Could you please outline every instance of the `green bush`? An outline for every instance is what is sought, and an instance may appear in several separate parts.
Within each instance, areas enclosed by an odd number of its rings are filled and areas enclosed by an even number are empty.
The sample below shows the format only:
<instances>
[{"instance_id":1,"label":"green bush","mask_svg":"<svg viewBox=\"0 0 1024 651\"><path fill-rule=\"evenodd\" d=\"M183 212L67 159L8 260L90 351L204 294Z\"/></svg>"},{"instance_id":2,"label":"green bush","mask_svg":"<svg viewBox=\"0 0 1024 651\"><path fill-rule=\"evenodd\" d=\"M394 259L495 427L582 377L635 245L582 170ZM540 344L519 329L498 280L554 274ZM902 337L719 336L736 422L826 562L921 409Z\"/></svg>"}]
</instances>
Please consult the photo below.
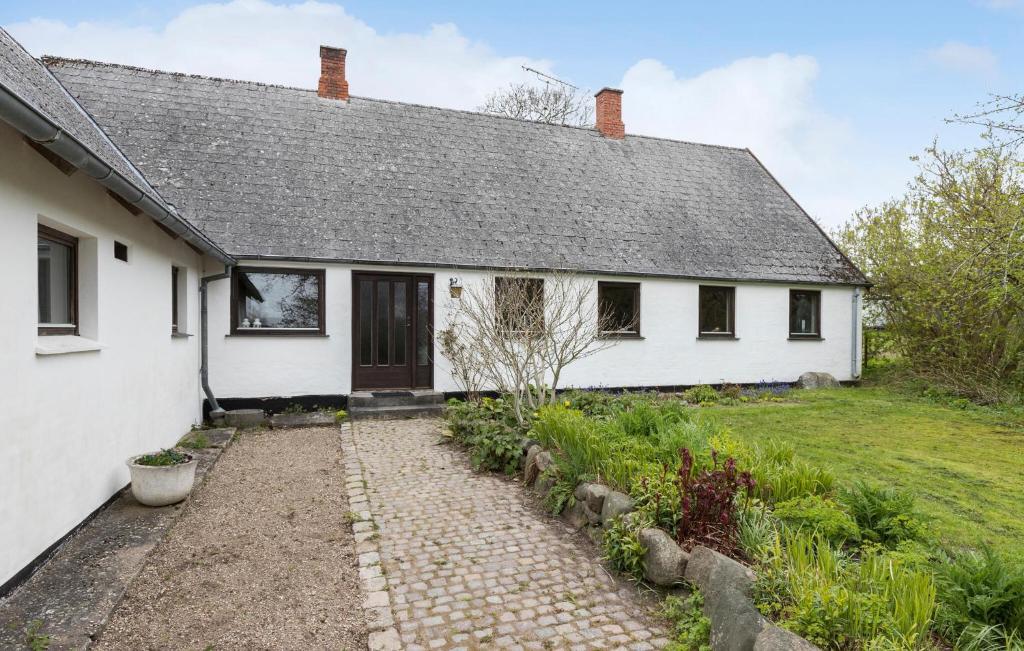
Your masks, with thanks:
<instances>
[{"instance_id":1,"label":"green bush","mask_svg":"<svg viewBox=\"0 0 1024 651\"><path fill-rule=\"evenodd\" d=\"M873 486L863 481L857 481L848 488L840 492L839 500L852 515L860 529L863 539L888 546L893 546L905 540L916 540L922 538L925 532L925 528L915 510L915 500L912 494L892 488Z\"/></svg>"},{"instance_id":2,"label":"green bush","mask_svg":"<svg viewBox=\"0 0 1024 651\"><path fill-rule=\"evenodd\" d=\"M684 599L676 596L668 596L663 605L662 614L673 623L673 642L666 647L669 651L711 651L710 640L710 621L703 613L703 596L696 587L692 587L691 595Z\"/></svg>"},{"instance_id":3,"label":"green bush","mask_svg":"<svg viewBox=\"0 0 1024 651\"><path fill-rule=\"evenodd\" d=\"M338 409L334 414L334 418L335 422L339 424L347 420L348 416L347 411L343 409Z\"/></svg>"},{"instance_id":4,"label":"green bush","mask_svg":"<svg viewBox=\"0 0 1024 651\"><path fill-rule=\"evenodd\" d=\"M771 504L809 495L830 496L835 490L836 478L830 469L814 465L794 458L794 451L791 445L774 439L768 439L753 446L745 453L741 452L736 455L741 466L751 472L757 484L755 490L758 497L766 503Z\"/></svg>"},{"instance_id":5,"label":"green bush","mask_svg":"<svg viewBox=\"0 0 1024 651\"><path fill-rule=\"evenodd\" d=\"M846 541L858 541L861 535L854 519L835 502L817 495L809 495L779 503L775 506L774 515L792 529L815 533L837 546L842 546Z\"/></svg>"},{"instance_id":6,"label":"green bush","mask_svg":"<svg viewBox=\"0 0 1024 651\"><path fill-rule=\"evenodd\" d=\"M517 471L521 455L524 432L517 422L510 406L502 399L483 398L479 401L462 402L454 399L449 401L445 414L453 439L469 448L471 462L477 470L490 470L513 474Z\"/></svg>"},{"instance_id":7,"label":"green bush","mask_svg":"<svg viewBox=\"0 0 1024 651\"><path fill-rule=\"evenodd\" d=\"M741 549L748 557L757 561L764 559L774 547L779 534L778 522L769 509L759 503L755 503L740 511L738 515L738 541Z\"/></svg>"},{"instance_id":8,"label":"green bush","mask_svg":"<svg viewBox=\"0 0 1024 651\"><path fill-rule=\"evenodd\" d=\"M715 403L719 401L720 397L719 393L712 387L708 385L698 385L685 390L682 394L683 399L687 402L693 404L702 404Z\"/></svg>"},{"instance_id":9,"label":"green bush","mask_svg":"<svg viewBox=\"0 0 1024 651\"><path fill-rule=\"evenodd\" d=\"M642 561L644 553L644 549L638 539L638 528L627 525L621 517L613 520L603 535L602 544L605 558L613 569L639 582L644 579L644 571Z\"/></svg>"},{"instance_id":10,"label":"green bush","mask_svg":"<svg viewBox=\"0 0 1024 651\"><path fill-rule=\"evenodd\" d=\"M1021 643L1024 636L1024 566L1013 563L987 547L979 552L962 552L950 555L943 555L935 565L939 606L936 616L937 629L949 640L957 642L957 648L1024 648Z\"/></svg>"}]
</instances>

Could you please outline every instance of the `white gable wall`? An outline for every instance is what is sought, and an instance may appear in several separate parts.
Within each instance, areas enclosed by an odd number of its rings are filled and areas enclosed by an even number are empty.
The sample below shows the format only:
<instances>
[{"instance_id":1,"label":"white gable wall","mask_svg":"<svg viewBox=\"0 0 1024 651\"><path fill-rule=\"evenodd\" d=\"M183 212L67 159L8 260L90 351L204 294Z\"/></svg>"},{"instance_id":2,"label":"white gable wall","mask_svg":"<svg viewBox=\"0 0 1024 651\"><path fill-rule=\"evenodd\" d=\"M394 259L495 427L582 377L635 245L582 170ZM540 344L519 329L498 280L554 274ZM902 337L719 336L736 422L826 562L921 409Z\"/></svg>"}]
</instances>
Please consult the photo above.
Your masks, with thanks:
<instances>
[{"instance_id":1,"label":"white gable wall","mask_svg":"<svg viewBox=\"0 0 1024 651\"><path fill-rule=\"evenodd\" d=\"M80 172L68 178L27 145L13 129L0 122L0 271L5 280L4 303L0 313L0 450L0 584L4 583L130 481L124 462L128 456L174 444L200 417L198 336L171 339L171 265L183 267L187 318L180 329L195 334L199 329L198 288L202 259L180 240L173 240L144 215L133 216L108 196L100 185ZM101 350L48 356L37 355L37 344L47 345L47 337L37 337L37 223L43 223L79 236L80 333L104 346ZM114 259L113 239L129 244L129 263Z\"/></svg>"},{"instance_id":2,"label":"white gable wall","mask_svg":"<svg viewBox=\"0 0 1024 651\"><path fill-rule=\"evenodd\" d=\"M826 371L841 380L855 380L851 356L861 354L853 349L853 287L765 283L716 283L736 286L736 340L698 340L698 290L702 282L680 279L589 276L591 283L600 280L641 282L641 340L625 340L567 368L562 387L631 387L734 383L793 382L805 371ZM211 286L210 303L211 388L219 398L242 398L347 394L351 392L351 306L352 270L434 274L435 328L442 328L453 300L449 296L449 278L458 277L466 288L489 277L487 273L457 269L341 265L258 261L251 266L325 269L326 337L225 336L229 333L229 281L220 281ZM822 341L788 341L789 289L814 288L822 291ZM434 388L443 391L458 391L445 361L435 350Z\"/></svg>"}]
</instances>

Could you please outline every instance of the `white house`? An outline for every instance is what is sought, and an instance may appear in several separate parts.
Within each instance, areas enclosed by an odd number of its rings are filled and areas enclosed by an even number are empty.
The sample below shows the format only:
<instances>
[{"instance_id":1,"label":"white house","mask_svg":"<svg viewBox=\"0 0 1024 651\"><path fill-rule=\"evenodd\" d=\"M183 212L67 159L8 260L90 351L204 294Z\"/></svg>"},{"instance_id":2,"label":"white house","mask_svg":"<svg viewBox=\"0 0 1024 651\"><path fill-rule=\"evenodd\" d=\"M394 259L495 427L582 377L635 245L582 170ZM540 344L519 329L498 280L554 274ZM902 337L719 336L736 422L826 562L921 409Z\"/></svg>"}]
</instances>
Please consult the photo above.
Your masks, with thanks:
<instances>
[{"instance_id":1,"label":"white house","mask_svg":"<svg viewBox=\"0 0 1024 651\"><path fill-rule=\"evenodd\" d=\"M594 284L594 295L632 325L618 344L569 368L563 386L620 388L794 380L805 371L826 371L847 382L860 376L859 293L866 280L748 150L628 135L621 120L621 92L606 88L597 95L597 128L577 128L349 96L344 50L321 47L321 82L316 91L139 69L96 62L47 58L43 68L4 34L0 82L0 217L3 227L0 264L17 283L3 316L4 412L15 417L3 435L15 452L3 460L0 583L11 578L126 483L123 461L129 454L171 443L200 418L203 399L239 407L272 399L338 405L352 392L369 389L457 391L433 333L455 303L451 285L467 287L505 273L571 270ZM209 393L199 386L202 344L208 348ZM199 311L200 285L208 288L208 318ZM32 241L37 241L38 273L30 276ZM115 171L109 178L95 172L96 160ZM70 316L69 290L77 300L77 319ZM70 237L77 238L75 257L66 252ZM33 513L41 502L49 505L43 518ZM85 152L60 149L67 140Z\"/></svg>"}]
</instances>

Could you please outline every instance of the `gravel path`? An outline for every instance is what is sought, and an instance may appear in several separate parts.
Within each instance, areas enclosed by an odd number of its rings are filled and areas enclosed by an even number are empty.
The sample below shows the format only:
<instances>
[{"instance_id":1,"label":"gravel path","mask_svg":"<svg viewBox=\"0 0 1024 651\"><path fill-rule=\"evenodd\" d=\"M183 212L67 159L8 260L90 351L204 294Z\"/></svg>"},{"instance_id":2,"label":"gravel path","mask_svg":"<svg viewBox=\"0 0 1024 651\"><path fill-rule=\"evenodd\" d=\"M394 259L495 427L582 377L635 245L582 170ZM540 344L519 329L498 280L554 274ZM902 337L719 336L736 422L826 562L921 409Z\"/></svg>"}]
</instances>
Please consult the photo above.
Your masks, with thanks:
<instances>
[{"instance_id":1,"label":"gravel path","mask_svg":"<svg viewBox=\"0 0 1024 651\"><path fill-rule=\"evenodd\" d=\"M244 648L365 649L367 638L363 618L351 528L345 517L348 510L338 431L332 427L244 433L224 454L163 543L154 552L110 620L96 647L100 649L209 649Z\"/></svg>"}]
</instances>

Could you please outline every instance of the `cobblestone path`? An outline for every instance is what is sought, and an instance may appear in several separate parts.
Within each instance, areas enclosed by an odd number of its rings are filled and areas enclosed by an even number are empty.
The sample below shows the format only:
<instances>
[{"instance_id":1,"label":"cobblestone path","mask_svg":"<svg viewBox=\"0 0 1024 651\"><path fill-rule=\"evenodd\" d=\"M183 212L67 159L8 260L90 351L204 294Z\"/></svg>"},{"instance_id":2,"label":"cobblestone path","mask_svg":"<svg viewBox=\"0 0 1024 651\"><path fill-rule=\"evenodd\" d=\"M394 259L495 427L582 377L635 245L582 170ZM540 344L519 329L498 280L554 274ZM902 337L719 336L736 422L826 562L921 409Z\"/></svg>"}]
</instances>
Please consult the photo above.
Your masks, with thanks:
<instances>
[{"instance_id":1,"label":"cobblestone path","mask_svg":"<svg viewBox=\"0 0 1024 651\"><path fill-rule=\"evenodd\" d=\"M354 449L362 480L350 464L348 479L354 519L373 518L354 523L368 614L379 631L371 635L370 649L659 649L668 643L663 622L651 616L650 605L633 588L620 586L570 535L567 527L534 511L520 485L490 474L473 474L463 453L440 443L441 420L420 419L397 421L361 421L343 429L343 445Z\"/></svg>"}]
</instances>

